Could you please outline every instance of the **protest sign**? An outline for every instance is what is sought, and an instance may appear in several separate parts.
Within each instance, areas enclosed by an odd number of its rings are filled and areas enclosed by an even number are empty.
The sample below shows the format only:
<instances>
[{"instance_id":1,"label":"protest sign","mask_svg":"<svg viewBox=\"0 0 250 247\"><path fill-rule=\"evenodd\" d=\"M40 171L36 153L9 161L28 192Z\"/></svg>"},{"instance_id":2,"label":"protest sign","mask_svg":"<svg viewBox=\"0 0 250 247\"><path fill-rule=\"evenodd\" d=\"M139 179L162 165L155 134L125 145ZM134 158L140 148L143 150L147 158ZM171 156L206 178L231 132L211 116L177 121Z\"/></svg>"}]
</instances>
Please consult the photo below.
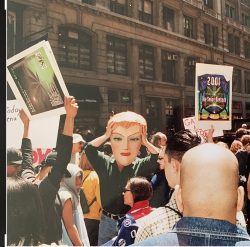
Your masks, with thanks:
<instances>
[{"instance_id":1,"label":"protest sign","mask_svg":"<svg viewBox=\"0 0 250 247\"><path fill-rule=\"evenodd\" d=\"M49 43L47 41L43 41L23 51L7 60L7 80L15 96L30 119L35 119L43 117L49 117L51 116L65 114L64 101L64 95L69 96L68 92Z\"/></svg>"},{"instance_id":2,"label":"protest sign","mask_svg":"<svg viewBox=\"0 0 250 247\"><path fill-rule=\"evenodd\" d=\"M50 116L52 117L30 120L30 127L29 136L32 142L32 148L52 148L56 146L60 116ZM7 101L6 108L7 106L6 113L6 137L7 147L21 148L21 146L23 131L23 123L18 115L21 108L20 103L16 100Z\"/></svg>"},{"instance_id":3,"label":"protest sign","mask_svg":"<svg viewBox=\"0 0 250 247\"><path fill-rule=\"evenodd\" d=\"M41 164L41 163L45 158L52 150L52 148L36 148L32 150L33 160L33 165L35 166Z\"/></svg>"},{"instance_id":4,"label":"protest sign","mask_svg":"<svg viewBox=\"0 0 250 247\"><path fill-rule=\"evenodd\" d=\"M183 118L183 122L185 130L186 129L188 129L196 131L196 133L200 136L205 140L207 139L208 134L208 130L204 130L200 128L199 129L196 125L197 120L196 122L195 117L190 117L186 118ZM222 136L223 136L223 131L221 130L214 130L213 137Z\"/></svg>"},{"instance_id":5,"label":"protest sign","mask_svg":"<svg viewBox=\"0 0 250 247\"><path fill-rule=\"evenodd\" d=\"M195 100L195 118L197 121L197 127L203 129L208 129L212 128L219 130L226 130L231 129L232 111L232 77L233 67L230 66L196 63L196 67Z\"/></svg>"}]
</instances>

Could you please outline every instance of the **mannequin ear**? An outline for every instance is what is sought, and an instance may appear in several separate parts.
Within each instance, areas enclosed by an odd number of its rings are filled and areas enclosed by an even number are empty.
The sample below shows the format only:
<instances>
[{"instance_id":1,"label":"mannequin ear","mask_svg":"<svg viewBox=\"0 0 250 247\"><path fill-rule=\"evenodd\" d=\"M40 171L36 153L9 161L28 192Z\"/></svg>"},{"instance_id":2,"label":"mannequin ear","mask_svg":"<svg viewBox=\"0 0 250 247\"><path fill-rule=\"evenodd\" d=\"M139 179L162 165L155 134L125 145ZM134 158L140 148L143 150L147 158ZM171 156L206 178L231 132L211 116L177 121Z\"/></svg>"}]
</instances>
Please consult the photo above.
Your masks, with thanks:
<instances>
[{"instance_id":1,"label":"mannequin ear","mask_svg":"<svg viewBox=\"0 0 250 247\"><path fill-rule=\"evenodd\" d=\"M175 188L175 194L177 206L180 212L183 213L183 205L182 201L181 190L180 185L176 185Z\"/></svg>"},{"instance_id":2,"label":"mannequin ear","mask_svg":"<svg viewBox=\"0 0 250 247\"><path fill-rule=\"evenodd\" d=\"M237 200L237 212L241 211L243 207L244 203L244 188L241 186L239 186L237 190L238 197Z\"/></svg>"}]
</instances>

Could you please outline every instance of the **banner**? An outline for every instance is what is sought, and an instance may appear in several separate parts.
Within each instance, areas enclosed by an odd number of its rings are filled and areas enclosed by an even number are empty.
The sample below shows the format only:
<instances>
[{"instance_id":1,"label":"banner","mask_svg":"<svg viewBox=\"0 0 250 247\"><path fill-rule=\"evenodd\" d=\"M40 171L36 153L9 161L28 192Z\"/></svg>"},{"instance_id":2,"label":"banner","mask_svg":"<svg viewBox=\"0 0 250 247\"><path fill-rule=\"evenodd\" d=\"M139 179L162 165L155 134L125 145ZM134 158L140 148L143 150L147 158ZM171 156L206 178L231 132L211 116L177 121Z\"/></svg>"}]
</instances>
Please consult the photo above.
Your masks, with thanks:
<instances>
[{"instance_id":1,"label":"banner","mask_svg":"<svg viewBox=\"0 0 250 247\"><path fill-rule=\"evenodd\" d=\"M231 130L232 110L232 77L233 67L230 66L196 63L196 67L195 100L195 118L197 121L197 127L203 129L208 129L212 128L220 130Z\"/></svg>"},{"instance_id":2,"label":"banner","mask_svg":"<svg viewBox=\"0 0 250 247\"><path fill-rule=\"evenodd\" d=\"M68 92L54 56L48 41L42 41L7 60L7 80L15 96L30 119L35 119L43 117L49 117L51 116L65 114L64 101L64 95L69 96Z\"/></svg>"},{"instance_id":3,"label":"banner","mask_svg":"<svg viewBox=\"0 0 250 247\"><path fill-rule=\"evenodd\" d=\"M60 116L50 116L52 117L31 120L29 128L29 136L31 140L33 148L47 148L49 147L54 148L56 145ZM23 124L19 116L19 110L22 108L17 100L11 100L7 101L6 108L7 106L6 113L6 137L7 147L21 148L22 139L23 135Z\"/></svg>"}]
</instances>

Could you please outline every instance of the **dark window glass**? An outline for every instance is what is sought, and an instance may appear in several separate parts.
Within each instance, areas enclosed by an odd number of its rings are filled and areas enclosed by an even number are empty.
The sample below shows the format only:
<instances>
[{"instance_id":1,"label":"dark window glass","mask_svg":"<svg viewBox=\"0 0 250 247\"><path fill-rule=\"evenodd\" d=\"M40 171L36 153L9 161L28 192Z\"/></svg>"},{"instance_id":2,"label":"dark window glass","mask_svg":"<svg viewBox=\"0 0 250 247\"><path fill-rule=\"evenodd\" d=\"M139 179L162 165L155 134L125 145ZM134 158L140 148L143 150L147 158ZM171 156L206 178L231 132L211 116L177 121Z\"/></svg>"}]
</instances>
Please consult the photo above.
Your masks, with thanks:
<instances>
[{"instance_id":1,"label":"dark window glass","mask_svg":"<svg viewBox=\"0 0 250 247\"><path fill-rule=\"evenodd\" d=\"M153 10L153 4L151 0L139 0L139 9L138 7L139 13L139 20L147 23L152 24L153 22L153 17L152 12L153 14L152 8Z\"/></svg>"},{"instance_id":2,"label":"dark window glass","mask_svg":"<svg viewBox=\"0 0 250 247\"><path fill-rule=\"evenodd\" d=\"M107 39L107 55L108 69L108 73L110 73L122 75L127 75L127 41L114 37L108 36Z\"/></svg>"},{"instance_id":3,"label":"dark window glass","mask_svg":"<svg viewBox=\"0 0 250 247\"><path fill-rule=\"evenodd\" d=\"M84 3L85 3L93 5L95 4L95 0L81 0L83 4Z\"/></svg>"},{"instance_id":4,"label":"dark window glass","mask_svg":"<svg viewBox=\"0 0 250 247\"><path fill-rule=\"evenodd\" d=\"M173 83L176 83L175 78L176 77L175 73L176 61L178 58L179 57L175 54L171 52L166 51L162 51L162 81Z\"/></svg>"},{"instance_id":5,"label":"dark window glass","mask_svg":"<svg viewBox=\"0 0 250 247\"><path fill-rule=\"evenodd\" d=\"M110 3L110 7L111 11L112 11L119 14L123 15L127 15L127 0L111 0Z\"/></svg>"},{"instance_id":6,"label":"dark window glass","mask_svg":"<svg viewBox=\"0 0 250 247\"><path fill-rule=\"evenodd\" d=\"M203 0L204 5L209 8L212 9L213 9L213 0Z\"/></svg>"},{"instance_id":7,"label":"dark window glass","mask_svg":"<svg viewBox=\"0 0 250 247\"><path fill-rule=\"evenodd\" d=\"M234 69L233 71L232 86L232 91L235 92L241 93L241 70L239 69Z\"/></svg>"},{"instance_id":8,"label":"dark window glass","mask_svg":"<svg viewBox=\"0 0 250 247\"><path fill-rule=\"evenodd\" d=\"M227 4L226 3L225 15L228 17L235 19L235 8Z\"/></svg>"},{"instance_id":9,"label":"dark window glass","mask_svg":"<svg viewBox=\"0 0 250 247\"><path fill-rule=\"evenodd\" d=\"M195 70L196 58L192 57L187 57L186 61L185 62L185 80L186 84L190 86L194 86L195 82Z\"/></svg>"},{"instance_id":10,"label":"dark window glass","mask_svg":"<svg viewBox=\"0 0 250 247\"><path fill-rule=\"evenodd\" d=\"M246 94L250 94L250 72L245 72L245 92Z\"/></svg>"},{"instance_id":11,"label":"dark window glass","mask_svg":"<svg viewBox=\"0 0 250 247\"><path fill-rule=\"evenodd\" d=\"M234 36L232 34L228 34L228 48L229 52L233 53L234 51Z\"/></svg>"},{"instance_id":12,"label":"dark window glass","mask_svg":"<svg viewBox=\"0 0 250 247\"><path fill-rule=\"evenodd\" d=\"M121 103L127 103L131 104L132 100L131 96L131 92L129 91L121 91L120 93L120 97Z\"/></svg>"},{"instance_id":13,"label":"dark window glass","mask_svg":"<svg viewBox=\"0 0 250 247\"><path fill-rule=\"evenodd\" d=\"M59 28L59 35L58 40L59 46L58 61L60 65L75 68L80 68L86 70L92 70L92 37L88 34L82 31L67 28L63 27L65 28Z\"/></svg>"},{"instance_id":14,"label":"dark window glass","mask_svg":"<svg viewBox=\"0 0 250 247\"><path fill-rule=\"evenodd\" d=\"M244 41L244 50L245 58L246 58L250 59L250 42L246 41Z\"/></svg>"},{"instance_id":15,"label":"dark window glass","mask_svg":"<svg viewBox=\"0 0 250 247\"><path fill-rule=\"evenodd\" d=\"M110 90L112 89L108 90L108 101L111 102L119 102L119 91L115 90Z\"/></svg>"},{"instance_id":16,"label":"dark window glass","mask_svg":"<svg viewBox=\"0 0 250 247\"><path fill-rule=\"evenodd\" d=\"M190 38L194 38L193 22L193 18L186 16L184 16L184 34L185 36Z\"/></svg>"},{"instance_id":17,"label":"dark window glass","mask_svg":"<svg viewBox=\"0 0 250 247\"><path fill-rule=\"evenodd\" d=\"M240 41L239 37L235 37L235 54L240 55Z\"/></svg>"},{"instance_id":18,"label":"dark window glass","mask_svg":"<svg viewBox=\"0 0 250 247\"><path fill-rule=\"evenodd\" d=\"M174 31L175 27L174 29L174 22L175 14L174 10L170 9L166 7L164 7L163 12L163 24L164 28L165 28L170 31Z\"/></svg>"},{"instance_id":19,"label":"dark window glass","mask_svg":"<svg viewBox=\"0 0 250 247\"><path fill-rule=\"evenodd\" d=\"M204 36L205 42L206 44L210 44L210 37L211 39L210 34L210 25L205 23L204 24Z\"/></svg>"},{"instance_id":20,"label":"dark window glass","mask_svg":"<svg viewBox=\"0 0 250 247\"><path fill-rule=\"evenodd\" d=\"M212 43L214 47L218 47L218 37L219 39L218 34L218 27L212 26Z\"/></svg>"},{"instance_id":21,"label":"dark window glass","mask_svg":"<svg viewBox=\"0 0 250 247\"><path fill-rule=\"evenodd\" d=\"M139 74L140 78L150 79L154 79L154 55L153 48L149 46L141 46L139 49Z\"/></svg>"}]
</instances>

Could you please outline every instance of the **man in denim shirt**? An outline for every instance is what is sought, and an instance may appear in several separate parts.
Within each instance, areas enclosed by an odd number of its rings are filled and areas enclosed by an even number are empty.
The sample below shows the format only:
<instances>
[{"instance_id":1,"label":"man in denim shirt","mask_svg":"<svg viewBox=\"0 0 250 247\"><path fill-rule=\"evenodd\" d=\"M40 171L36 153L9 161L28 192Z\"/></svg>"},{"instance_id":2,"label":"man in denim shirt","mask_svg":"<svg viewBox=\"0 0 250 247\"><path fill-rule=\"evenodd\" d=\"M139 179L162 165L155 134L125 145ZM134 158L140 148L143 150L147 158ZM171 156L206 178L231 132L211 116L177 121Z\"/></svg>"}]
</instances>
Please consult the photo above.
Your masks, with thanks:
<instances>
[{"instance_id":1,"label":"man in denim shirt","mask_svg":"<svg viewBox=\"0 0 250 247\"><path fill-rule=\"evenodd\" d=\"M250 237L244 229L236 225L236 212L241 210L243 205L244 191L242 186L238 187L239 172L238 171L238 162L234 155L228 150L215 144L202 144L187 151L183 157L182 162L180 176L180 185L176 187L176 196L178 208L182 212L184 217L179 220L170 232L154 237L148 239L137 244L137 246L150 246L154 245L177 246L183 245L188 246L201 246L208 245L212 246L241 245L250 245Z\"/></svg>"}]
</instances>

